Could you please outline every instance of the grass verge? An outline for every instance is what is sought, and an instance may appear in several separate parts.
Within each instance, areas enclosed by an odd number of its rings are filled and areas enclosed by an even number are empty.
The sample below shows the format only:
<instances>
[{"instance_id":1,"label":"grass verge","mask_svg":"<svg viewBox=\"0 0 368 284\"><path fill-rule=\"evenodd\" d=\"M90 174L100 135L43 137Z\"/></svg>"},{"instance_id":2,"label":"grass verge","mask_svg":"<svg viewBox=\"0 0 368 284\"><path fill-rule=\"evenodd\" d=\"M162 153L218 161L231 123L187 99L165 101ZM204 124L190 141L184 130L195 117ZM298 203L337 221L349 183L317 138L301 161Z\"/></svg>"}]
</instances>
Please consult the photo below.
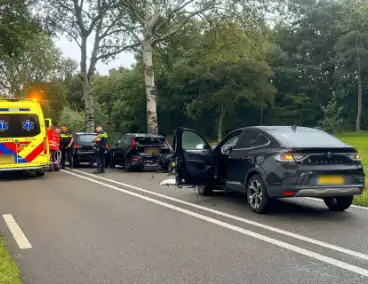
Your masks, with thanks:
<instances>
[{"instance_id":1,"label":"grass verge","mask_svg":"<svg viewBox=\"0 0 368 284\"><path fill-rule=\"evenodd\" d=\"M20 273L19 269L15 262L13 260L7 249L3 239L0 236L0 283L3 284L21 284Z\"/></svg>"},{"instance_id":2,"label":"grass verge","mask_svg":"<svg viewBox=\"0 0 368 284\"><path fill-rule=\"evenodd\" d=\"M358 150L361 155L364 168L366 171L368 168L368 132L349 132L335 135L345 143L350 145L354 147ZM362 195L356 196L355 196L354 200L354 204L357 205L364 206L368 206L368 193L367 188ZM368 185L368 175L366 178L366 182Z\"/></svg>"}]
</instances>

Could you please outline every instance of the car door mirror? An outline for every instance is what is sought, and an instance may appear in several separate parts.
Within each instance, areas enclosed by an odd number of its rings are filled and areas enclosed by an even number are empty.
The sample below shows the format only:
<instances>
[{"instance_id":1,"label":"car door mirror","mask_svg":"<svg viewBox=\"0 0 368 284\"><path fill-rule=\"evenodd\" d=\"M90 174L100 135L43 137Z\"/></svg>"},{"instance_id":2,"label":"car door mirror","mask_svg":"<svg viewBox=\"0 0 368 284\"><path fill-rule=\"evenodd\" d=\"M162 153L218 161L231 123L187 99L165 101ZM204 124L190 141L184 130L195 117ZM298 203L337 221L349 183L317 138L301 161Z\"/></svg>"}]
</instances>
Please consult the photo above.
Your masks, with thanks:
<instances>
[{"instance_id":1,"label":"car door mirror","mask_svg":"<svg viewBox=\"0 0 368 284\"><path fill-rule=\"evenodd\" d=\"M224 147L221 149L221 153L224 154L228 154L232 151L233 147L234 146L226 146L228 147Z\"/></svg>"},{"instance_id":2,"label":"car door mirror","mask_svg":"<svg viewBox=\"0 0 368 284\"><path fill-rule=\"evenodd\" d=\"M198 144L196 145L196 149L200 150L204 150L205 148L205 146L202 142L201 144Z\"/></svg>"}]
</instances>

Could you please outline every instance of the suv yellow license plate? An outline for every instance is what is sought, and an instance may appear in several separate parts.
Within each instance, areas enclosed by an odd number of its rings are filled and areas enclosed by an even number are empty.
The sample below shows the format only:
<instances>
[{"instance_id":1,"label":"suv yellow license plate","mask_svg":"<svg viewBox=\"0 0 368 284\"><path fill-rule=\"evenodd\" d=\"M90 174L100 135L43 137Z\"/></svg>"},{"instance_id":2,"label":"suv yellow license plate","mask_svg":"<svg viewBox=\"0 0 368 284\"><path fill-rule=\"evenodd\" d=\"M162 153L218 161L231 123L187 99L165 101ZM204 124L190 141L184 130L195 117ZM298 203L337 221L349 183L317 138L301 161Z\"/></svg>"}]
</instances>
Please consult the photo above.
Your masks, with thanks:
<instances>
[{"instance_id":1,"label":"suv yellow license plate","mask_svg":"<svg viewBox=\"0 0 368 284\"><path fill-rule=\"evenodd\" d=\"M345 181L343 176L319 176L318 179L318 185L340 185L344 184Z\"/></svg>"}]
</instances>

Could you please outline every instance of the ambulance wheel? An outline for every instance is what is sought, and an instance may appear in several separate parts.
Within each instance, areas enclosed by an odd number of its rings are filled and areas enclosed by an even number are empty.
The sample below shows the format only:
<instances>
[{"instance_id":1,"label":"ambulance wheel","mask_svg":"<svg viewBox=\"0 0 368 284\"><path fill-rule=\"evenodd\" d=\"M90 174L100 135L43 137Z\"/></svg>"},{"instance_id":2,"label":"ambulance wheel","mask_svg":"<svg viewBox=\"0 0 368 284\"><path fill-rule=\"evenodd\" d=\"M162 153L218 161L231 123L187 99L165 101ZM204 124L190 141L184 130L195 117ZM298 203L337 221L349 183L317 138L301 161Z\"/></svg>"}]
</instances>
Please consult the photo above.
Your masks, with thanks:
<instances>
[{"instance_id":1,"label":"ambulance wheel","mask_svg":"<svg viewBox=\"0 0 368 284\"><path fill-rule=\"evenodd\" d=\"M36 177L43 177L45 175L45 171L43 170L37 170L35 171Z\"/></svg>"}]
</instances>

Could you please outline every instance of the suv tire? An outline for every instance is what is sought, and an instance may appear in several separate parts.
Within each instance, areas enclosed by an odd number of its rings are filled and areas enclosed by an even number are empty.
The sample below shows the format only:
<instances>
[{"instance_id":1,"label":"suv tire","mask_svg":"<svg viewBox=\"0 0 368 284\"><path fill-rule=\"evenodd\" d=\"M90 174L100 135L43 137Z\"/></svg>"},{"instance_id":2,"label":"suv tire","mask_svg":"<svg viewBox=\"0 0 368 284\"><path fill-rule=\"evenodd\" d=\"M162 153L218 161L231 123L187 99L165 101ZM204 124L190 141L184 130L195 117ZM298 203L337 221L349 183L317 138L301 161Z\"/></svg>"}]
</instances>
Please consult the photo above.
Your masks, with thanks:
<instances>
[{"instance_id":1,"label":"suv tire","mask_svg":"<svg viewBox=\"0 0 368 284\"><path fill-rule=\"evenodd\" d=\"M201 185L197 187L198 189L198 193L202 196L208 196L212 195L213 191L213 187L212 187L205 185Z\"/></svg>"},{"instance_id":2,"label":"suv tire","mask_svg":"<svg viewBox=\"0 0 368 284\"><path fill-rule=\"evenodd\" d=\"M246 195L248 203L250 206L252 211L259 214L266 213L269 206L270 200L270 199L267 192L267 188L265 183L260 175L256 174L249 179L247 186Z\"/></svg>"},{"instance_id":3,"label":"suv tire","mask_svg":"<svg viewBox=\"0 0 368 284\"><path fill-rule=\"evenodd\" d=\"M340 196L338 197L332 197L324 198L324 201L327 207L332 211L343 211L349 208L351 205L353 201L353 196Z\"/></svg>"}]
</instances>

